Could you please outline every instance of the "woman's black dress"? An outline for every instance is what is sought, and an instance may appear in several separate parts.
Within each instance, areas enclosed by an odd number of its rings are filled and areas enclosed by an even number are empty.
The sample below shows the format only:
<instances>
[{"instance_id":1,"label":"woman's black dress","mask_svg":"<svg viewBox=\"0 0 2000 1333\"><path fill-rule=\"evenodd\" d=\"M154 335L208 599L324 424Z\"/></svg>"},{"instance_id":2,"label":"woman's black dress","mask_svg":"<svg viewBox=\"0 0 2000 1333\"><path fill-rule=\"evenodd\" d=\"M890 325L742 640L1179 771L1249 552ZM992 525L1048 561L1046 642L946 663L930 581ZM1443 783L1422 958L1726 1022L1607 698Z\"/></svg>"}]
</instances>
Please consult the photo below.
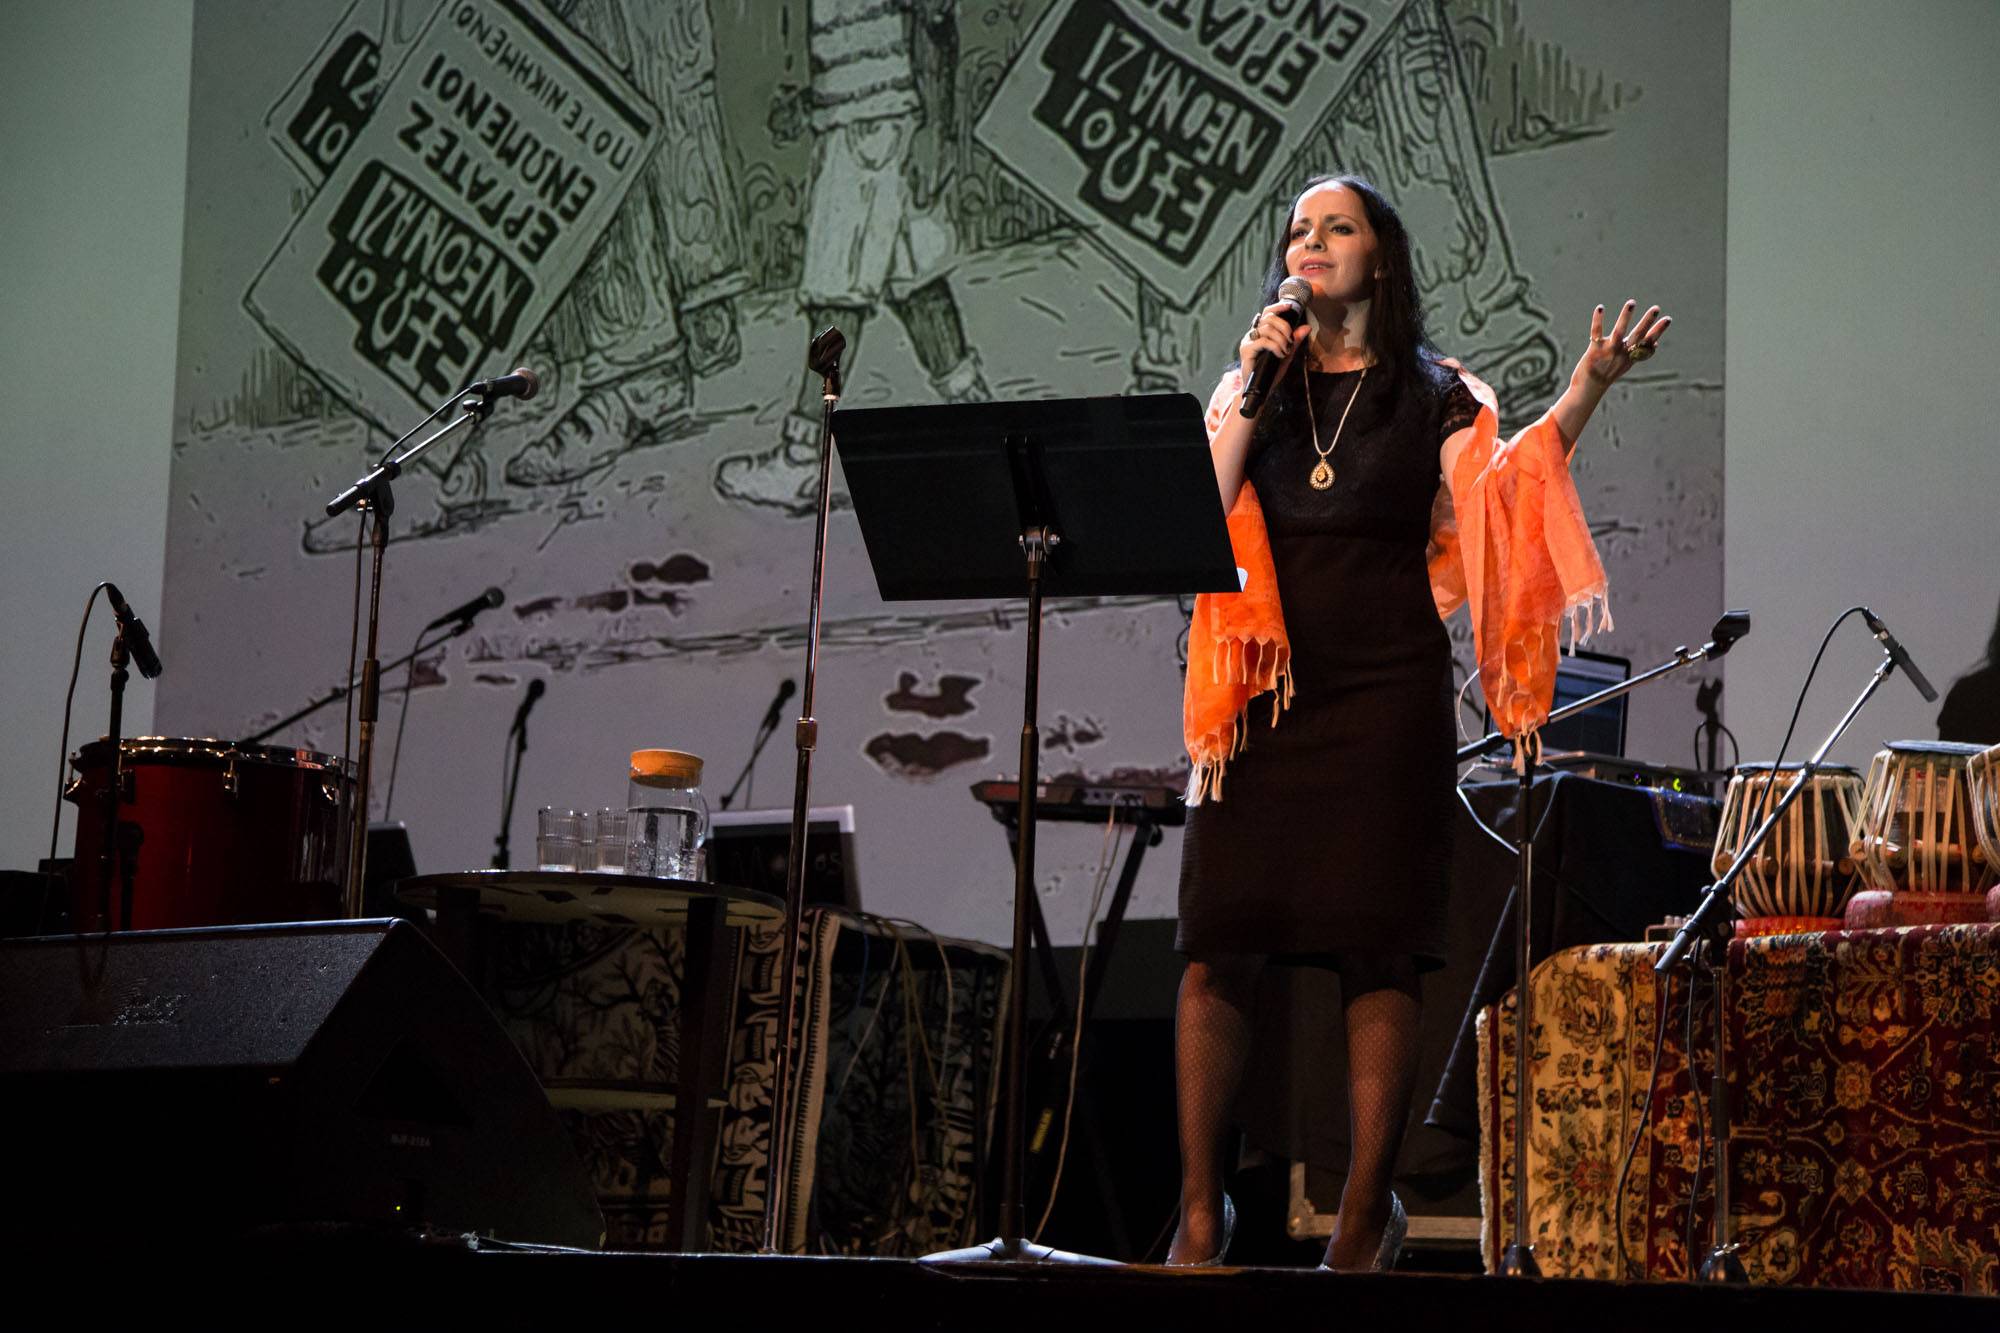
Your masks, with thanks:
<instances>
[{"instance_id":1,"label":"woman's black dress","mask_svg":"<svg viewBox=\"0 0 2000 1333\"><path fill-rule=\"evenodd\" d=\"M1337 952L1409 955L1424 969L1443 963L1454 775L1452 652L1429 585L1426 555L1442 440L1476 418L1477 404L1454 374L1401 409L1367 383L1331 456L1334 485L1318 492L1307 481L1317 458L1304 425L1254 441L1246 472L1266 516L1291 652L1296 696L1272 728L1273 694L1251 701L1247 747L1227 764L1222 796L1190 809L1183 845L1177 946L1189 955L1258 954L1284 961L1325 963ZM1355 389L1359 372L1311 375L1314 414L1326 439Z\"/></svg>"}]
</instances>

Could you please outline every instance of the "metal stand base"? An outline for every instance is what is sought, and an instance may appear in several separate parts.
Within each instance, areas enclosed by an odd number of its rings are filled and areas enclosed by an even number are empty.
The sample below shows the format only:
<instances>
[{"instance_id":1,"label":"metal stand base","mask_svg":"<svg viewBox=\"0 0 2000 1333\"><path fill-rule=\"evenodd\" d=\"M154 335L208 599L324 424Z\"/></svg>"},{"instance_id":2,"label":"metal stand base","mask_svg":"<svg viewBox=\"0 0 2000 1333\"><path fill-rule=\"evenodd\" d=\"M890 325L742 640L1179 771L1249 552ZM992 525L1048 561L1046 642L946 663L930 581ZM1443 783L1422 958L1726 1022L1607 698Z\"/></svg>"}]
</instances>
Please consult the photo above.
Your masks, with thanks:
<instances>
[{"instance_id":1,"label":"metal stand base","mask_svg":"<svg viewBox=\"0 0 2000 1333\"><path fill-rule=\"evenodd\" d=\"M1125 1266L1114 1260L1059 1250L1024 1239L996 1238L978 1245L926 1255L919 1261L926 1263L977 1263L1006 1262L1114 1267Z\"/></svg>"},{"instance_id":2,"label":"metal stand base","mask_svg":"<svg viewBox=\"0 0 2000 1333\"><path fill-rule=\"evenodd\" d=\"M1748 1285L1747 1273L1737 1253L1737 1247L1733 1244L1711 1252L1699 1270L1699 1279L1708 1283Z\"/></svg>"},{"instance_id":3,"label":"metal stand base","mask_svg":"<svg viewBox=\"0 0 2000 1333\"><path fill-rule=\"evenodd\" d=\"M1510 1242L1505 1249L1497 1269L1499 1275L1509 1277L1541 1277L1541 1271L1534 1257L1532 1247ZM1521 1205L1517 1196L1517 1208Z\"/></svg>"}]
</instances>

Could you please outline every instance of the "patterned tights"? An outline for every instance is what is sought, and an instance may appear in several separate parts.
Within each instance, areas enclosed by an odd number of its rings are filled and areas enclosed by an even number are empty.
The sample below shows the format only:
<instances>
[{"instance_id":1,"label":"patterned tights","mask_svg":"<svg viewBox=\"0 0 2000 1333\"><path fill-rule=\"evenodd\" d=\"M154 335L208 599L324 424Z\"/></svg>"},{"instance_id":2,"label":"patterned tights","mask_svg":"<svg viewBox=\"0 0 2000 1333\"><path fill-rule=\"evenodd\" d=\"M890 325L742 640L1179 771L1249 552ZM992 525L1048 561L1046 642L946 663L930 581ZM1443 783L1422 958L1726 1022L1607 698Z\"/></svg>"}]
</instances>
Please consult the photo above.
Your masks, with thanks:
<instances>
[{"instance_id":1,"label":"patterned tights","mask_svg":"<svg viewBox=\"0 0 2000 1333\"><path fill-rule=\"evenodd\" d=\"M1411 958L1342 954L1334 960L1341 977L1348 1057L1352 1150L1338 1226L1327 1248L1326 1263L1335 1268L1366 1268L1372 1260L1390 1214L1389 1192L1413 1093L1419 1048L1420 982ZM1168 1261L1191 1264L1213 1256L1222 1245L1223 1140L1247 1059L1256 989L1264 959L1239 955L1190 960L1179 990L1176 1032L1177 1113L1182 1149L1181 1216Z\"/></svg>"}]
</instances>

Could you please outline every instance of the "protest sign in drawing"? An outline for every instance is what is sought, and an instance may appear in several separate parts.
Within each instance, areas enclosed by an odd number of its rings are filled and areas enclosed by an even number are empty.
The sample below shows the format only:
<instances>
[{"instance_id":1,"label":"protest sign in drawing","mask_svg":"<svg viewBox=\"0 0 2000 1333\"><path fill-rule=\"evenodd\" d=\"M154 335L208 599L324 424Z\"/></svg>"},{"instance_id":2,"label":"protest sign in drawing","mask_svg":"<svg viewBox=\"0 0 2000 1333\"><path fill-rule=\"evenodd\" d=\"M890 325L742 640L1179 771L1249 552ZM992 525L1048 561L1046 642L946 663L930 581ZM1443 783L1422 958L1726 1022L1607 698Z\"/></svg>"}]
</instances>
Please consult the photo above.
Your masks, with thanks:
<instances>
[{"instance_id":1,"label":"protest sign in drawing","mask_svg":"<svg viewBox=\"0 0 2000 1333\"><path fill-rule=\"evenodd\" d=\"M1050 9L1002 83L976 131L987 148L1035 184L1157 289L1190 300L1236 241L1255 226L1267 199L1289 182L1290 164L1319 121L1366 65L1406 0L1272 0L1221 7L1184 0L1067 0Z\"/></svg>"},{"instance_id":2,"label":"protest sign in drawing","mask_svg":"<svg viewBox=\"0 0 2000 1333\"><path fill-rule=\"evenodd\" d=\"M659 118L599 54L526 0L455 0L439 9L380 93L378 104L249 290L245 304L271 335L362 416L381 429L448 396L480 370L515 355L567 288L654 148Z\"/></svg>"},{"instance_id":3,"label":"protest sign in drawing","mask_svg":"<svg viewBox=\"0 0 2000 1333\"><path fill-rule=\"evenodd\" d=\"M373 111L382 82L400 63L439 5L437 0L355 0L323 41L320 48L266 115L265 127L276 147L315 185L321 183L347 151Z\"/></svg>"}]
</instances>

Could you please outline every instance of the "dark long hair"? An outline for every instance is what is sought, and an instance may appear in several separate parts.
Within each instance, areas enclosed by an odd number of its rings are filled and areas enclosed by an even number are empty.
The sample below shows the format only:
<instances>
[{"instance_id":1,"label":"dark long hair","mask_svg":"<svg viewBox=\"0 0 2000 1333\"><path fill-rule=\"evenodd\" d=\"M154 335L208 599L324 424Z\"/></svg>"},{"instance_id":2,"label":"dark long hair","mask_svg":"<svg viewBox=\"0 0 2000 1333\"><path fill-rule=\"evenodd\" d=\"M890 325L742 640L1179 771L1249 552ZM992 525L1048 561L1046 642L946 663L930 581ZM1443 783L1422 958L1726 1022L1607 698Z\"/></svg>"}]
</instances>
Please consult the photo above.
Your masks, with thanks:
<instances>
[{"instance_id":1,"label":"dark long hair","mask_svg":"<svg viewBox=\"0 0 2000 1333\"><path fill-rule=\"evenodd\" d=\"M1397 210L1371 182L1354 174L1323 175L1308 178L1288 203L1274 243L1260 304L1271 305L1288 274L1286 259L1295 201L1307 191L1326 184L1342 186L1359 197L1377 243L1376 268L1381 271L1371 303L1365 341L1376 362L1366 381L1366 392L1357 406L1356 427L1378 424L1386 417L1430 408L1444 383L1437 353L1430 340L1416 277L1410 237ZM1259 418L1253 441L1258 446L1282 432L1305 431L1304 377L1295 366L1273 390Z\"/></svg>"}]
</instances>

